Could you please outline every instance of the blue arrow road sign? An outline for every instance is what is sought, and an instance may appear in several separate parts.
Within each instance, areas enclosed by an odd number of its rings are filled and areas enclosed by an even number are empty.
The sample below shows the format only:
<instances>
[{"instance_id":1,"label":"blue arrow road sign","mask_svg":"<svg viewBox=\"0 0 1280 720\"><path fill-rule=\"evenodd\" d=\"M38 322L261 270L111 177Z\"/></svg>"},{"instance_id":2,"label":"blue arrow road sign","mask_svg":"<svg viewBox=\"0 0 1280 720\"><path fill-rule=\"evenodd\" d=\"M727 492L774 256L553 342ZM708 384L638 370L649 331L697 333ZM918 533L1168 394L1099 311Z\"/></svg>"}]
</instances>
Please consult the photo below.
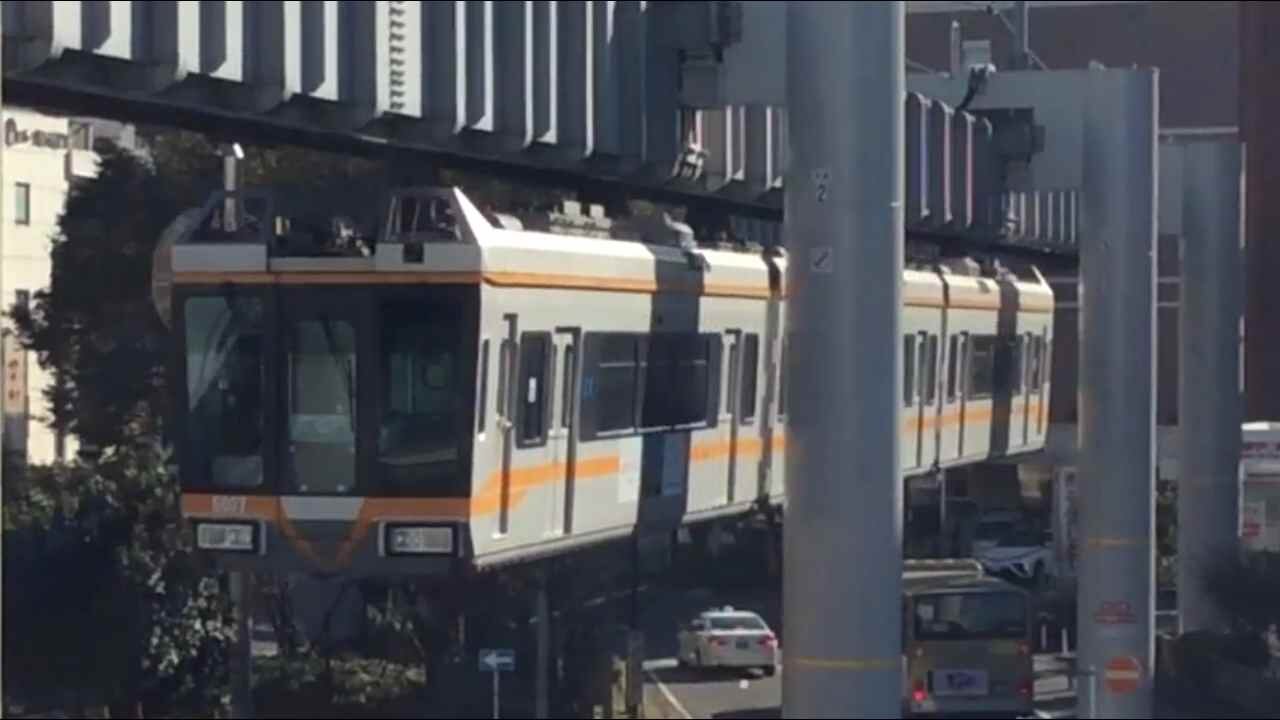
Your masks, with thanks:
<instances>
[{"instance_id":1,"label":"blue arrow road sign","mask_svg":"<svg viewBox=\"0 0 1280 720\"><path fill-rule=\"evenodd\" d=\"M515 670L515 652L511 649L482 649L479 654L479 669L484 672L509 672Z\"/></svg>"}]
</instances>

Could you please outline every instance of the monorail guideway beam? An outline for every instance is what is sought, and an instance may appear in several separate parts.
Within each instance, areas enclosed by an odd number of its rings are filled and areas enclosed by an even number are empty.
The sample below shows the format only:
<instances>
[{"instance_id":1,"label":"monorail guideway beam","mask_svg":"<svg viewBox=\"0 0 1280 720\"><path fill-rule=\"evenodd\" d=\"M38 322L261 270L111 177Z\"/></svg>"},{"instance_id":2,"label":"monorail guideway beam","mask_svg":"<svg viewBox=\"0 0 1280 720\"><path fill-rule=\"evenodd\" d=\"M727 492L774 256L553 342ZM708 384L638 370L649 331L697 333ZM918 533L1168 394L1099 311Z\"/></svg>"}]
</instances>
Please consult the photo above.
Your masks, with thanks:
<instances>
[{"instance_id":1,"label":"monorail guideway beam","mask_svg":"<svg viewBox=\"0 0 1280 720\"><path fill-rule=\"evenodd\" d=\"M791 132L784 229L789 254L787 323L792 330L789 379L793 392L789 414L788 503L784 537L784 625L787 636L787 665L783 680L783 717L793 718L899 717L901 712L901 641L897 623L884 621L900 614L902 528L899 441L902 354L899 327L904 245L904 2L793 2L786 5L786 98L789 116L803 119L803 132Z\"/></svg>"}]
</instances>

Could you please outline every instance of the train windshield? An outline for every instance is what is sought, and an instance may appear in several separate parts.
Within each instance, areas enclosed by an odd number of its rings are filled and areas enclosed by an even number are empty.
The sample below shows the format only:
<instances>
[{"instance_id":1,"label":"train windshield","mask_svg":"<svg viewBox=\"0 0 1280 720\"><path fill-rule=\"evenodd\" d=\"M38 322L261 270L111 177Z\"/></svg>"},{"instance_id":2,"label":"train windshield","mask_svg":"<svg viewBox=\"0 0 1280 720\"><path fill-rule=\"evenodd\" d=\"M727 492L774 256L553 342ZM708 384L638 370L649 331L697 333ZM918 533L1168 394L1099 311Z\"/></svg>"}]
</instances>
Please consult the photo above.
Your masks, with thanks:
<instances>
[{"instance_id":1,"label":"train windshield","mask_svg":"<svg viewBox=\"0 0 1280 720\"><path fill-rule=\"evenodd\" d=\"M458 497L468 494L476 379L478 290L473 286L378 287L201 290L184 298L182 306L186 415L181 452L183 485L191 490L322 495Z\"/></svg>"},{"instance_id":2,"label":"train windshield","mask_svg":"<svg viewBox=\"0 0 1280 720\"><path fill-rule=\"evenodd\" d=\"M456 309L409 299L389 298L379 304L381 397L376 456L379 485L392 491L405 493L449 484L461 471L462 438L469 437L472 374L463 366L462 334Z\"/></svg>"},{"instance_id":3,"label":"train windshield","mask_svg":"<svg viewBox=\"0 0 1280 720\"><path fill-rule=\"evenodd\" d=\"M189 484L224 489L245 489L260 486L263 482L265 385L264 308L261 298L229 295L224 297L192 297L184 303L186 376L187 380L186 466L184 476Z\"/></svg>"},{"instance_id":4,"label":"train windshield","mask_svg":"<svg viewBox=\"0 0 1280 720\"><path fill-rule=\"evenodd\" d=\"M293 322L287 335L286 391L288 395L289 452L286 457L292 488L302 494L345 494L354 490L357 474L357 348L355 326L348 320L319 315Z\"/></svg>"}]
</instances>

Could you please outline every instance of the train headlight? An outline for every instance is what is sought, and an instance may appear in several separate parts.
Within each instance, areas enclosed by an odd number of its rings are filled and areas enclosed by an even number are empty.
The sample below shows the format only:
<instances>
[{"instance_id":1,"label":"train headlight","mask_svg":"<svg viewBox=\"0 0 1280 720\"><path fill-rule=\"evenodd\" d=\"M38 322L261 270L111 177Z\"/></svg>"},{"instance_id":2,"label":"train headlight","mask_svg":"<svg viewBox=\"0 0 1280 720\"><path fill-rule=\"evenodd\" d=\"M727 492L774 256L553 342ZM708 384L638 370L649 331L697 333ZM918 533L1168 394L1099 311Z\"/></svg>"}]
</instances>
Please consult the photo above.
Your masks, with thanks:
<instances>
[{"instance_id":1,"label":"train headlight","mask_svg":"<svg viewBox=\"0 0 1280 720\"><path fill-rule=\"evenodd\" d=\"M440 555L452 555L455 550L455 529L449 526L395 525L387 525L385 529L384 547L387 555L391 556Z\"/></svg>"},{"instance_id":2,"label":"train headlight","mask_svg":"<svg viewBox=\"0 0 1280 720\"><path fill-rule=\"evenodd\" d=\"M250 553L257 552L259 545L259 526L253 523L199 522L196 526L197 547L202 550Z\"/></svg>"}]
</instances>

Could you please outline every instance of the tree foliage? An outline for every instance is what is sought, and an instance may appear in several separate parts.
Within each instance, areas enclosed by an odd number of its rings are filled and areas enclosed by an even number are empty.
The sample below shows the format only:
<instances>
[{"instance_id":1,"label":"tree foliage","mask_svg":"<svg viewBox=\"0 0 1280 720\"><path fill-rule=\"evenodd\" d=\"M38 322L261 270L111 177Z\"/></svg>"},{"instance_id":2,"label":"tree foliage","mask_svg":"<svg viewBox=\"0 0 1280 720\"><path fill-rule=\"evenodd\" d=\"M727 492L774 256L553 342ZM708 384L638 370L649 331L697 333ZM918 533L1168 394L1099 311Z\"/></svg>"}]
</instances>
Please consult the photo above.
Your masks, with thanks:
<instances>
[{"instance_id":1,"label":"tree foliage","mask_svg":"<svg viewBox=\"0 0 1280 720\"><path fill-rule=\"evenodd\" d=\"M198 559L179 515L177 484L169 477L162 439L167 408L166 369L171 340L151 301L151 256L162 231L182 210L202 204L221 181L221 161L206 140L183 132L154 136L149 158L102 144L98 177L72 186L52 244L50 287L36 293L29 310L11 314L19 336L55 378L46 395L52 427L102 451L99 460L31 469L17 486L9 486L5 505L6 654L24 661L4 664L6 687L55 700L70 690L84 702L179 706L204 713L225 699L228 645L232 637L230 604L219 577ZM373 166L303 151L250 151L245 183L295 185L295 194L320 200L352 185L356 174L375 172Z\"/></svg>"},{"instance_id":2,"label":"tree foliage","mask_svg":"<svg viewBox=\"0 0 1280 720\"><path fill-rule=\"evenodd\" d=\"M138 705L205 710L223 701L227 647L235 632L229 604L216 579L194 554L190 536L176 523L178 495L175 485L164 478L165 454L155 442L143 440L109 450L96 466L74 464L38 469L18 488L9 488L5 511L6 551L5 580L8 587L22 589L4 594L6 656L24 660L4 665L6 687L49 698L71 691L84 703Z\"/></svg>"},{"instance_id":3,"label":"tree foliage","mask_svg":"<svg viewBox=\"0 0 1280 720\"><path fill-rule=\"evenodd\" d=\"M222 161L215 145L201 136L178 132L145 133L150 151L144 156L103 143L97 177L72 186L52 244L52 270L49 288L36 292L30 307L11 312L18 336L55 379L44 395L52 428L100 451L82 461L31 470L5 498L6 579L12 592L5 594L6 653L24 662L4 664L6 687L40 695L74 690L89 702L175 705L201 712L225 699L228 648L232 631L229 600L216 574L199 560L180 520L177 484L168 476L162 439L169 407L166 374L172 348L168 330L153 308L151 290L152 255L163 230L184 210L202 205L222 183ZM460 173L444 174L406 165L394 177L378 164L301 149L246 147L242 185L271 189L278 213L291 216L342 213L376 232L390 183L442 182L461 185L479 202L503 207L539 205L562 195L557 191L532 191Z\"/></svg>"}]
</instances>

